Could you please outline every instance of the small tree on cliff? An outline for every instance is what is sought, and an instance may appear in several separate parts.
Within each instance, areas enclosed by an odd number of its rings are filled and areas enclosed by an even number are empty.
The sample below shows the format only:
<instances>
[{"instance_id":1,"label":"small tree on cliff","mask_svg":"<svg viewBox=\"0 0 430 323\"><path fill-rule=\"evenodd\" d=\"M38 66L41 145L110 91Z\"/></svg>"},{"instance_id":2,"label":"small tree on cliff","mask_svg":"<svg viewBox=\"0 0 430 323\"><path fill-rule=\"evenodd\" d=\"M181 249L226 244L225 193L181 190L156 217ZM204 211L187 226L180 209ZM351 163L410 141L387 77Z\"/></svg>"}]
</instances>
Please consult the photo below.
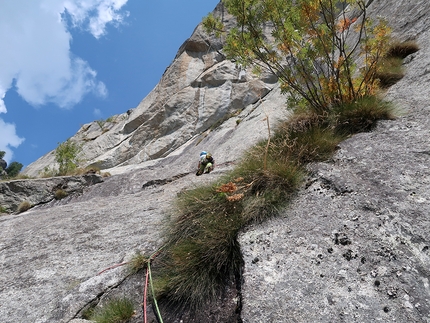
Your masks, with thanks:
<instances>
[{"instance_id":1,"label":"small tree on cliff","mask_svg":"<svg viewBox=\"0 0 430 323\"><path fill-rule=\"evenodd\" d=\"M319 114L325 114L334 106L354 101L368 95L373 95L378 88L377 72L380 67L379 61L387 51L390 31L385 21L380 18L375 24L366 16L366 6L363 0L222 0L228 12L236 18L238 26L226 32L221 20L210 14L204 19L203 24L208 32L214 32L219 36L226 35L224 50L228 57L245 66L252 65L257 72L266 69L277 75L284 93L289 93L296 103L305 103ZM353 63L361 56L360 67ZM349 16L347 12L343 8L348 8Z\"/></svg>"},{"instance_id":2,"label":"small tree on cliff","mask_svg":"<svg viewBox=\"0 0 430 323\"><path fill-rule=\"evenodd\" d=\"M0 151L0 173L4 170L9 178L12 178L17 176L21 170L23 166L24 165L20 163L15 161L13 161L8 167L7 164L3 159L6 153L5 151Z\"/></svg>"},{"instance_id":3,"label":"small tree on cliff","mask_svg":"<svg viewBox=\"0 0 430 323\"><path fill-rule=\"evenodd\" d=\"M64 142L59 144L55 151L55 159L59 166L58 175L66 175L71 173L77 168L80 161L79 156L80 152L82 151L82 147L77 143L69 139Z\"/></svg>"},{"instance_id":4,"label":"small tree on cliff","mask_svg":"<svg viewBox=\"0 0 430 323\"><path fill-rule=\"evenodd\" d=\"M9 175L7 176L12 178L18 176L18 175L23 167L23 164L19 163L20 162L12 161L9 166L8 166L5 171Z\"/></svg>"}]
</instances>

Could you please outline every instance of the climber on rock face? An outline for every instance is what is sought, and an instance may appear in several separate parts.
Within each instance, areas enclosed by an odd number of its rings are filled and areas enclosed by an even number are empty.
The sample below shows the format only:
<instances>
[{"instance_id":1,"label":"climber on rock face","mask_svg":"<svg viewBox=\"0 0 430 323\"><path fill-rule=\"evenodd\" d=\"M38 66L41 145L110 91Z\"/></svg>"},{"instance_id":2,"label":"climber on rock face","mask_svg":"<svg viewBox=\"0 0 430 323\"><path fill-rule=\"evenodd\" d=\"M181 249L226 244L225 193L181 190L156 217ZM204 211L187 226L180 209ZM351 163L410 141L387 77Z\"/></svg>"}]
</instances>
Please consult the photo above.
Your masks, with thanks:
<instances>
[{"instance_id":1,"label":"climber on rock face","mask_svg":"<svg viewBox=\"0 0 430 323\"><path fill-rule=\"evenodd\" d=\"M204 173L210 173L214 168L215 161L214 160L211 154L204 151L200 153L200 156L198 166L198 170L196 174L198 176L202 175Z\"/></svg>"}]
</instances>

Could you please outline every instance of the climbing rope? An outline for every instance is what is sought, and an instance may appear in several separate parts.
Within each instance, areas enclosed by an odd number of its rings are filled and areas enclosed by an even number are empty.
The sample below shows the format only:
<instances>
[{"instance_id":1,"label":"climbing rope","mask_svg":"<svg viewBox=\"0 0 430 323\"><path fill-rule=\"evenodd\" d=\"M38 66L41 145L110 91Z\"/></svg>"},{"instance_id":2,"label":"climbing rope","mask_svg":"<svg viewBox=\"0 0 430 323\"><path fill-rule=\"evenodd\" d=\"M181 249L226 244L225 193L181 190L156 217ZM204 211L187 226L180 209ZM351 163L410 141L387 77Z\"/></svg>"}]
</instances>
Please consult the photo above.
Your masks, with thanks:
<instances>
[{"instance_id":1,"label":"climbing rope","mask_svg":"<svg viewBox=\"0 0 430 323\"><path fill-rule=\"evenodd\" d=\"M164 323L161 315L155 295L153 284L152 274L151 269L151 261L154 260L165 246L162 246L147 259L146 271L144 288L143 307L143 315L144 323L147 323L147 301L148 287L148 283L150 284L152 296L153 296L154 305L156 310L157 317L160 323ZM129 264L129 262L121 262L123 263L116 264L109 267L101 271L96 275L99 275L107 271L124 265Z\"/></svg>"},{"instance_id":2,"label":"climbing rope","mask_svg":"<svg viewBox=\"0 0 430 323\"><path fill-rule=\"evenodd\" d=\"M163 323L163 321L158 305L155 295L153 284L152 274L151 269L151 261L156 258L161 251L165 246L163 246L160 248L149 257L147 261L147 266L145 282L144 302L144 323L147 323L146 310L148 279L149 277L149 282L153 299L154 304L156 311L157 316L160 323Z\"/></svg>"}]
</instances>

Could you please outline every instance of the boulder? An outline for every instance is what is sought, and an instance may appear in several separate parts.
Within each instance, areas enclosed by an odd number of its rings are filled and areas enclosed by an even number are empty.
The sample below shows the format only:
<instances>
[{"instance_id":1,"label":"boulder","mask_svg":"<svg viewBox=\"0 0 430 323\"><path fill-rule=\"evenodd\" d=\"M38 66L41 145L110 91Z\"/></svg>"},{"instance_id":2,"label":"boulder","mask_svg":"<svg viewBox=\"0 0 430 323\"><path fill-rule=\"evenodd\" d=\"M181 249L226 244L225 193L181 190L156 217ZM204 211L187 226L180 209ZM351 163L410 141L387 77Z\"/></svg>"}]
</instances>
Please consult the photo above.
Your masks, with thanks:
<instances>
[{"instance_id":1,"label":"boulder","mask_svg":"<svg viewBox=\"0 0 430 323\"><path fill-rule=\"evenodd\" d=\"M2 206L4 211L11 213L19 211L19 207L22 202L28 202L32 207L54 201L60 197L57 193L60 189L63 194L61 197L70 197L77 194L83 194L85 188L103 181L102 176L95 174L88 174L90 175L56 177L43 179L21 180L15 180L0 182L0 206Z\"/></svg>"}]
</instances>

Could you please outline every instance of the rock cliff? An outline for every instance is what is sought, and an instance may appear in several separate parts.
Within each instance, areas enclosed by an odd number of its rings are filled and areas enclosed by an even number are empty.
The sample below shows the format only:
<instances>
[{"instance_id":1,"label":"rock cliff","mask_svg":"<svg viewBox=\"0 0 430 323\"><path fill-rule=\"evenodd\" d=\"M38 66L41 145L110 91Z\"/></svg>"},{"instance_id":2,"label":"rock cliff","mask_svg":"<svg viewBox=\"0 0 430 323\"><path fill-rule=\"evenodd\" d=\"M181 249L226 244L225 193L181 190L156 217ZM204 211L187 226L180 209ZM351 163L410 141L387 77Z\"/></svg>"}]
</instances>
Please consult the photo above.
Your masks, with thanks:
<instances>
[{"instance_id":1,"label":"rock cliff","mask_svg":"<svg viewBox=\"0 0 430 323\"><path fill-rule=\"evenodd\" d=\"M85 307L116 295L132 297L138 310L133 322L142 322L142 275L130 276L125 266L112 267L130 259L137 250L149 255L161 246L161 232L175 196L183 189L213 181L227 171L249 146L267 136L265 117L269 116L271 124L288 116L288 110L274 78L267 75L257 78L226 60L222 53L222 44L204 34L200 25L185 43L153 91L134 109L101 124L96 122L83 126L72 139L83 142L87 162L108 170L113 176L70 195L66 199L38 205L25 213L0 216L0 272L0 316L2 322L83 322L78 319ZM245 264L241 289L242 307L240 315L243 322L430 322L430 230L429 116L430 2L417 0L400 1L369 1L369 14L387 16L398 40L417 40L421 50L405 59L406 76L388 91L387 99L394 102L400 111L397 120L380 122L375 131L354 136L342 143L332 160L309 166L311 175L296 198L280 217L261 225L245 228L240 237ZM238 322L235 315L236 295L226 295L225 308L205 314L208 322ZM218 166L210 176L194 176L196 159L201 150L212 151ZM54 160L52 152L27 167L26 174L35 175ZM228 16L219 4L214 11L228 21Z\"/></svg>"},{"instance_id":2,"label":"rock cliff","mask_svg":"<svg viewBox=\"0 0 430 323\"><path fill-rule=\"evenodd\" d=\"M114 116L104 121L99 121L84 125L71 139L84 145L82 159L89 165L97 165L101 170L124 165L135 165L146 161L165 157L198 136L202 138L215 127L231 117L239 115L243 110L266 96L276 85L276 77L269 75L258 78L248 71L242 69L226 59L220 50L223 46L218 39L208 36L199 25L191 36L181 47L172 63L166 70L158 84L140 103L137 107L122 114ZM31 164L22 172L26 175L37 176L47 166L55 165L54 154L52 152ZM229 18L219 5L215 11L220 15L224 15L226 22Z\"/></svg>"}]
</instances>

